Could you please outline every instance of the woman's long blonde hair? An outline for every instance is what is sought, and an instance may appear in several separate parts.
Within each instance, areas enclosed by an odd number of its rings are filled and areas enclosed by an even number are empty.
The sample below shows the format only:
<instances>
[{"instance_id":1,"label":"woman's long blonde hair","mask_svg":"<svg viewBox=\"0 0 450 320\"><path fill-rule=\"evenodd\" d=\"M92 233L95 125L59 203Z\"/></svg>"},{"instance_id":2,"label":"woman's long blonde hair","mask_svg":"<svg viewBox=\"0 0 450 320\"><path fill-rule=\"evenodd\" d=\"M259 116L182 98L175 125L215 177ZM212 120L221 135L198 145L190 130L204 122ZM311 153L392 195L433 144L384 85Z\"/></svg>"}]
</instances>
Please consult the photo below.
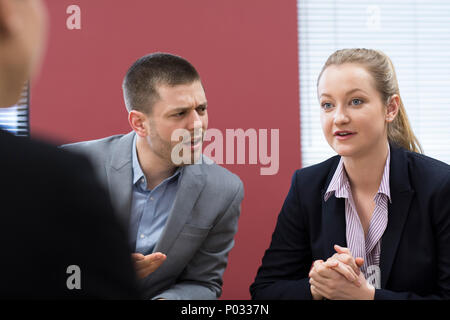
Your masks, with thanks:
<instances>
[{"instance_id":1,"label":"woman's long blonde hair","mask_svg":"<svg viewBox=\"0 0 450 320\"><path fill-rule=\"evenodd\" d=\"M396 145L411 151L423 153L422 148L417 138L414 134L407 116L404 105L400 96L398 83L394 67L390 58L382 52L377 50L360 48L354 49L344 49L336 51L328 58L318 78L317 85L324 70L331 65L340 65L346 63L355 63L360 64L365 67L368 72L372 75L377 89L380 93L384 103L387 105L392 95L397 94L399 97L399 110L397 115L393 121L388 124L387 129L388 141Z\"/></svg>"}]
</instances>

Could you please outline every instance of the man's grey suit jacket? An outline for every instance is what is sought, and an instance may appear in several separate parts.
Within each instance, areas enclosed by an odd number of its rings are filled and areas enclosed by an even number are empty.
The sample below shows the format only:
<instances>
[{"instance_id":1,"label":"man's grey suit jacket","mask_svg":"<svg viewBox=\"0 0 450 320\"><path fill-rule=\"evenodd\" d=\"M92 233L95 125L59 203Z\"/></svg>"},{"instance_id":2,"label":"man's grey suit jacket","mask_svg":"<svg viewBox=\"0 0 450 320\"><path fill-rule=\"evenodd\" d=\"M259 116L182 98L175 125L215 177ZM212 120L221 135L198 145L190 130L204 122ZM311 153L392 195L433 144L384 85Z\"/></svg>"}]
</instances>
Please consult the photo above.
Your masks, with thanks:
<instances>
[{"instance_id":1,"label":"man's grey suit jacket","mask_svg":"<svg viewBox=\"0 0 450 320\"><path fill-rule=\"evenodd\" d=\"M169 216L165 227L153 252L162 252L168 256L160 268L141 281L145 297L149 299L217 299L222 293L222 276L227 264L228 254L234 244L234 236L237 230L241 202L243 198L243 184L237 176L203 156L204 162L186 166L181 177L173 208ZM117 135L98 140L82 142L63 146L67 150L85 154L90 158L100 179L109 191L111 200L124 225L128 227L131 210L132 192L132 145L135 133L131 132L125 135Z\"/></svg>"}]
</instances>

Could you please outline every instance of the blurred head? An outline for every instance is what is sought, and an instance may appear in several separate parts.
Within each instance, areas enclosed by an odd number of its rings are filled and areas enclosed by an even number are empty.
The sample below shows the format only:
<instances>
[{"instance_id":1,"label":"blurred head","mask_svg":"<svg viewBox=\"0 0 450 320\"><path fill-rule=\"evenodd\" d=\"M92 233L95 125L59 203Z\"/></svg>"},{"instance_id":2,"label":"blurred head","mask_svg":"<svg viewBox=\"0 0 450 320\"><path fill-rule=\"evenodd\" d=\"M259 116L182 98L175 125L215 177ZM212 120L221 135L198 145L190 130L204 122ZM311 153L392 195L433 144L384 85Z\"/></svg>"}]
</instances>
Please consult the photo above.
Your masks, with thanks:
<instances>
[{"instance_id":1,"label":"blurred head","mask_svg":"<svg viewBox=\"0 0 450 320\"><path fill-rule=\"evenodd\" d=\"M193 154L199 156L200 152L193 152L200 149L202 144L204 133L208 126L207 103L205 93L199 75L193 66L186 60L180 57L165 53L155 53L140 58L130 67L123 82L123 89L125 104L129 113L129 123L138 136L146 140L152 153L162 160L172 164L171 156L172 150L180 141L172 141L172 133L178 129L185 129L188 136L186 140L190 141L189 146L192 156L191 163L197 161Z\"/></svg>"},{"instance_id":2,"label":"blurred head","mask_svg":"<svg viewBox=\"0 0 450 320\"><path fill-rule=\"evenodd\" d=\"M388 56L378 50L364 49L343 49L335 52L327 60L318 78L317 86L319 102L321 107L321 121L324 134L331 147L339 154L343 156L351 156L366 153L370 150L388 142L412 151L421 152L421 147L410 126L400 95L396 74L392 63Z\"/></svg>"},{"instance_id":3,"label":"blurred head","mask_svg":"<svg viewBox=\"0 0 450 320\"><path fill-rule=\"evenodd\" d=\"M46 12L41 0L0 0L0 107L7 107L15 104L18 100L23 86L27 80L35 74L40 62L45 45L46 21Z\"/></svg>"}]
</instances>

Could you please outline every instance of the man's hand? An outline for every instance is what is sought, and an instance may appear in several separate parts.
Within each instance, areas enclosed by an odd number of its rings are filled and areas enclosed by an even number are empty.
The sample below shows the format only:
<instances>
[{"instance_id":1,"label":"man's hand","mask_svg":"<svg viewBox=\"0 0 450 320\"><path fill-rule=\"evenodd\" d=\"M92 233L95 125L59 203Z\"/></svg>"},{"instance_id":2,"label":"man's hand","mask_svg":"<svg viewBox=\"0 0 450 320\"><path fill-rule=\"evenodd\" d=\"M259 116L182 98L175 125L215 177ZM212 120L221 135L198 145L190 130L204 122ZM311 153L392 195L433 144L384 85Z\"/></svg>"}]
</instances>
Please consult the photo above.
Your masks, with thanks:
<instances>
[{"instance_id":1,"label":"man's hand","mask_svg":"<svg viewBox=\"0 0 450 320\"><path fill-rule=\"evenodd\" d=\"M140 253L132 253L132 257L135 267L138 278L142 279L146 277L158 269L161 265L166 259L166 255L160 252L156 252L145 256Z\"/></svg>"}]
</instances>

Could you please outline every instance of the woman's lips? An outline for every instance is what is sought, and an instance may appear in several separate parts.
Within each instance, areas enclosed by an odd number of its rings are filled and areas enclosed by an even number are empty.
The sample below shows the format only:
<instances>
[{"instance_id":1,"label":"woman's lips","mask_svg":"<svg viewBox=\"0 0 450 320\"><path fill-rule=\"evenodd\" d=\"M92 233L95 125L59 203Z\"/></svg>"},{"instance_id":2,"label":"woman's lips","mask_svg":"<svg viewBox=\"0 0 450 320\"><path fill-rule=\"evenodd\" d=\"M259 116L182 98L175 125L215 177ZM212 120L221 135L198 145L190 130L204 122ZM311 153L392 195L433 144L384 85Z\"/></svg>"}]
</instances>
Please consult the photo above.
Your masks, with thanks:
<instances>
[{"instance_id":1,"label":"woman's lips","mask_svg":"<svg viewBox=\"0 0 450 320\"><path fill-rule=\"evenodd\" d=\"M347 140L356 135L356 132L348 131L337 131L333 133L337 140Z\"/></svg>"}]
</instances>

